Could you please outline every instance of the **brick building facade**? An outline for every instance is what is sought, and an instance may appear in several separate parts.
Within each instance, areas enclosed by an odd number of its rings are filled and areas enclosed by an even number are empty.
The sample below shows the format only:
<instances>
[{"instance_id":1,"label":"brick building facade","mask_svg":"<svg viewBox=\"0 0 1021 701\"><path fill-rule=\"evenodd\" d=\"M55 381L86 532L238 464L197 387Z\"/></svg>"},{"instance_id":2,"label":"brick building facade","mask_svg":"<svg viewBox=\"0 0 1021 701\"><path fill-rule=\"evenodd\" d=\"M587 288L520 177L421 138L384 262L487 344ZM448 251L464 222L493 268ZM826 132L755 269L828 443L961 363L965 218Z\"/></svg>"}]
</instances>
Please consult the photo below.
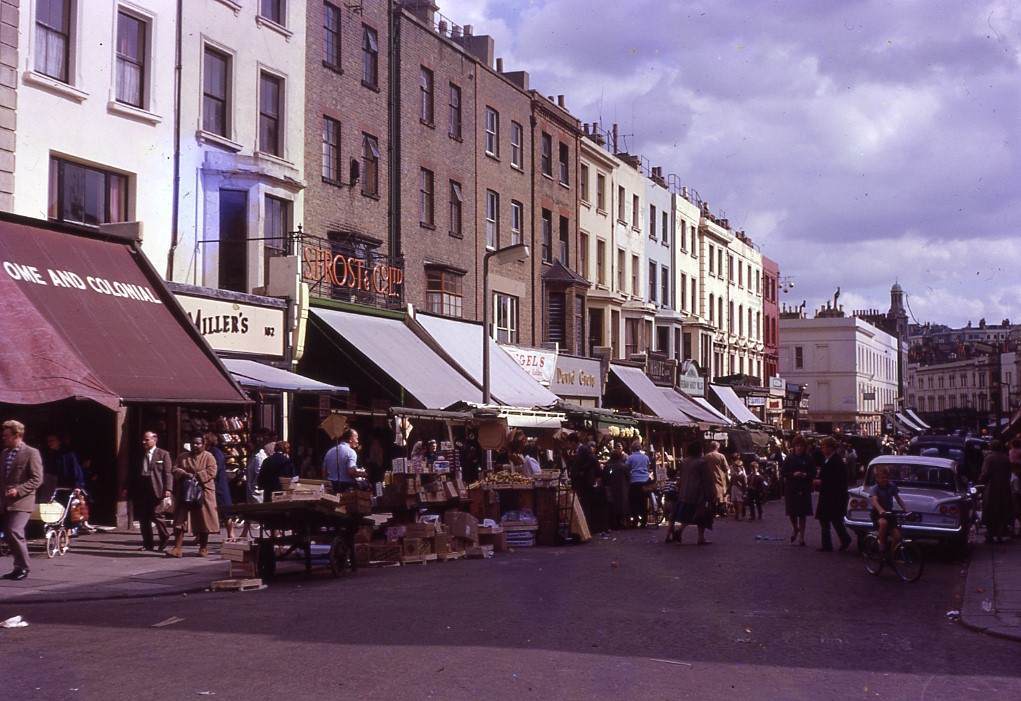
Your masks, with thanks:
<instances>
[{"instance_id":1,"label":"brick building facade","mask_svg":"<svg viewBox=\"0 0 1021 701\"><path fill-rule=\"evenodd\" d=\"M356 13L347 3L311 2L307 6L306 89L306 180L304 230L307 235L330 240L338 251L364 256L372 251L383 257L390 253L389 176L390 169L388 124L389 57L388 2L365 3Z\"/></svg>"},{"instance_id":2,"label":"brick building facade","mask_svg":"<svg viewBox=\"0 0 1021 701\"><path fill-rule=\"evenodd\" d=\"M779 305L778 301L779 285L779 264L766 256L762 256L762 265L763 289L762 296L763 306L762 310L763 322L762 336L764 349L763 356L763 378L769 378L778 375L779 354Z\"/></svg>"}]
</instances>

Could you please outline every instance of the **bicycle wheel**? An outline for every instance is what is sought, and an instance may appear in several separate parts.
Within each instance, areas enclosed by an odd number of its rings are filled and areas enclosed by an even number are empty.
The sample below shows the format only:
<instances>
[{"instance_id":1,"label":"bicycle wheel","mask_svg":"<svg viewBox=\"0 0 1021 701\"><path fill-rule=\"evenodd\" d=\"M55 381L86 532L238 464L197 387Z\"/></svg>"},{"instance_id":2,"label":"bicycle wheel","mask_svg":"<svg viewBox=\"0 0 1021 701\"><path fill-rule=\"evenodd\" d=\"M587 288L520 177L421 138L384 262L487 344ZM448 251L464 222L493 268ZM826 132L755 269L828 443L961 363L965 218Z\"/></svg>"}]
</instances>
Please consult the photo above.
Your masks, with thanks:
<instances>
[{"instance_id":1,"label":"bicycle wheel","mask_svg":"<svg viewBox=\"0 0 1021 701\"><path fill-rule=\"evenodd\" d=\"M884 556L880 549L878 539L874 534L869 534L865 538L862 551L865 568L868 573L877 576L881 573L884 565Z\"/></svg>"},{"instance_id":2,"label":"bicycle wheel","mask_svg":"<svg viewBox=\"0 0 1021 701\"><path fill-rule=\"evenodd\" d=\"M924 557L920 548L912 542L901 542L894 551L892 560L894 569L903 582L915 582L921 577L924 567Z\"/></svg>"},{"instance_id":3,"label":"bicycle wheel","mask_svg":"<svg viewBox=\"0 0 1021 701\"><path fill-rule=\"evenodd\" d=\"M58 533L58 540L57 538L59 553L60 555L64 555L69 550L71 541L71 531L63 527Z\"/></svg>"},{"instance_id":4,"label":"bicycle wheel","mask_svg":"<svg viewBox=\"0 0 1021 701\"><path fill-rule=\"evenodd\" d=\"M47 557L51 559L58 555L60 550L59 535L57 531L48 527L45 532L45 545Z\"/></svg>"}]
</instances>

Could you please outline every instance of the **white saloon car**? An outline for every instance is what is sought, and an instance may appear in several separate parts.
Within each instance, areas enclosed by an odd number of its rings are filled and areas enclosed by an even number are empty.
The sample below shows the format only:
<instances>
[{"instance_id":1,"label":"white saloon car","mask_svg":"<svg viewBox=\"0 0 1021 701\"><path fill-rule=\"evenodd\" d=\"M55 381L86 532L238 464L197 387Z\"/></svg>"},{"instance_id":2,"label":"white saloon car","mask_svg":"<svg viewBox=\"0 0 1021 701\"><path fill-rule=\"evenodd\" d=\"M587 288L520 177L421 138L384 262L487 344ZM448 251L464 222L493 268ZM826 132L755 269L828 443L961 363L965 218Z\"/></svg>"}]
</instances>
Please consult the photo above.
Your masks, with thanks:
<instances>
[{"instance_id":1,"label":"white saloon car","mask_svg":"<svg viewBox=\"0 0 1021 701\"><path fill-rule=\"evenodd\" d=\"M865 534L874 528L870 513L871 509L869 492L875 484L875 468L881 464L888 466L891 481L899 487L900 495L908 510L918 515L921 519L903 524L902 530L914 540L935 540L962 549L966 548L973 518L972 495L967 480L960 475L956 461L946 458L906 455L881 455L870 463L862 485L850 490L845 525L857 533L860 545Z\"/></svg>"}]
</instances>

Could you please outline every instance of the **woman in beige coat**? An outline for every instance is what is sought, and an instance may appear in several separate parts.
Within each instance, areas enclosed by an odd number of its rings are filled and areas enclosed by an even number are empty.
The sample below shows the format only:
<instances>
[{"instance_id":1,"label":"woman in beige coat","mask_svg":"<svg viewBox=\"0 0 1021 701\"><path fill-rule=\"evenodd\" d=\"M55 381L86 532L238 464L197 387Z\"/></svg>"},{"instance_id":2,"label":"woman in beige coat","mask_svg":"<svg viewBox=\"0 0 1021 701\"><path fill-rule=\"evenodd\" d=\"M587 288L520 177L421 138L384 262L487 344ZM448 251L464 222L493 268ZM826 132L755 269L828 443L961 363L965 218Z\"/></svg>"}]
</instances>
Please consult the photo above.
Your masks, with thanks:
<instances>
[{"instance_id":1,"label":"woman in beige coat","mask_svg":"<svg viewBox=\"0 0 1021 701\"><path fill-rule=\"evenodd\" d=\"M205 557L208 553L208 541L210 533L219 532L219 521L215 494L216 462L212 454L206 452L202 435L192 438L190 453L182 454L173 470L176 506L173 523L175 531L175 543L173 548L166 553L168 557L181 557L185 529L190 519L192 532L196 535L199 546L199 557ZM183 483L190 476L195 476L202 488L202 498L197 504L191 505L184 502Z\"/></svg>"}]
</instances>

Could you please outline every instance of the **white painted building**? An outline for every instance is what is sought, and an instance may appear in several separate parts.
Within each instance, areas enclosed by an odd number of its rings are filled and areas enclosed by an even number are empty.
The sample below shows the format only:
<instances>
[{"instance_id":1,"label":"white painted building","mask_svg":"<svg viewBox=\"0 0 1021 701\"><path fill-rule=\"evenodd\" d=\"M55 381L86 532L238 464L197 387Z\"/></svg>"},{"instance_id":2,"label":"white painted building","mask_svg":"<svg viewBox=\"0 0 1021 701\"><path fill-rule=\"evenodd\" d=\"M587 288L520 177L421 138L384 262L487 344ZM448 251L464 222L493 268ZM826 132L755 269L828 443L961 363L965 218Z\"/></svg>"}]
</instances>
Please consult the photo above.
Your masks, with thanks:
<instances>
[{"instance_id":1,"label":"white painted building","mask_svg":"<svg viewBox=\"0 0 1021 701\"><path fill-rule=\"evenodd\" d=\"M709 368L711 363L711 353L714 331L707 318L707 304L703 302L702 291L699 225L701 214L699 207L685 196L687 190L683 189L681 193L674 193L671 202L674 222L673 269L675 296L675 308L681 315L683 323L680 360L694 360L700 368Z\"/></svg>"},{"instance_id":2,"label":"white painted building","mask_svg":"<svg viewBox=\"0 0 1021 701\"><path fill-rule=\"evenodd\" d=\"M660 170L654 167L652 177L643 177L645 185L646 215L645 263L646 279L644 300L655 309L654 330L650 340L650 350L677 359L681 349L682 318L677 308L675 281L673 271L676 234L673 213L673 194L667 187Z\"/></svg>"},{"instance_id":3,"label":"white painted building","mask_svg":"<svg viewBox=\"0 0 1021 701\"><path fill-rule=\"evenodd\" d=\"M173 202L175 4L157 0L121 2L56 0L44 3L34 1L20 3L19 28L21 43L17 81L17 131L13 212L21 215L88 225L140 222L144 251L160 272L166 271L166 254L170 245Z\"/></svg>"},{"instance_id":4,"label":"white painted building","mask_svg":"<svg viewBox=\"0 0 1021 701\"><path fill-rule=\"evenodd\" d=\"M175 281L248 293L264 287L271 260L287 251L287 234L303 221L302 190L304 186L304 114L306 9L303 2L236 2L230 0L185 3L183 26L181 125L181 176L178 236L172 255L172 274ZM268 293L286 294L297 278L292 273L283 286Z\"/></svg>"},{"instance_id":5,"label":"white painted building","mask_svg":"<svg viewBox=\"0 0 1021 701\"><path fill-rule=\"evenodd\" d=\"M759 386L765 386L766 380L763 375L763 361L762 312L763 308L762 287L762 256L748 238L739 231L729 243L726 253L727 299L727 327L726 374L740 374L757 378Z\"/></svg>"},{"instance_id":6,"label":"white painted building","mask_svg":"<svg viewBox=\"0 0 1021 701\"><path fill-rule=\"evenodd\" d=\"M648 274L647 270L646 233L647 204L646 197L646 178L640 170L638 157L625 154L616 154L621 166L615 170L614 184L615 188L614 207L615 225L614 242L616 259L614 268L616 290L625 297L622 308L624 335L623 359L645 351L652 346L653 327L656 308L647 298Z\"/></svg>"},{"instance_id":7,"label":"white painted building","mask_svg":"<svg viewBox=\"0 0 1021 701\"><path fill-rule=\"evenodd\" d=\"M732 373L727 367L728 353L727 318L729 290L726 275L726 249L734 238L732 232L706 216L704 211L699 223L699 256L701 288L700 293L700 304L707 322L714 330L708 356L709 363L706 367L710 378L721 377Z\"/></svg>"},{"instance_id":8,"label":"white painted building","mask_svg":"<svg viewBox=\"0 0 1021 701\"><path fill-rule=\"evenodd\" d=\"M809 408L802 415L803 427L827 433L836 428L872 435L881 433L883 408L896 406L898 382L897 343L895 338L861 319L841 316L824 316L813 318L781 318L780 323L779 371L787 382L804 385L809 395Z\"/></svg>"}]
</instances>

